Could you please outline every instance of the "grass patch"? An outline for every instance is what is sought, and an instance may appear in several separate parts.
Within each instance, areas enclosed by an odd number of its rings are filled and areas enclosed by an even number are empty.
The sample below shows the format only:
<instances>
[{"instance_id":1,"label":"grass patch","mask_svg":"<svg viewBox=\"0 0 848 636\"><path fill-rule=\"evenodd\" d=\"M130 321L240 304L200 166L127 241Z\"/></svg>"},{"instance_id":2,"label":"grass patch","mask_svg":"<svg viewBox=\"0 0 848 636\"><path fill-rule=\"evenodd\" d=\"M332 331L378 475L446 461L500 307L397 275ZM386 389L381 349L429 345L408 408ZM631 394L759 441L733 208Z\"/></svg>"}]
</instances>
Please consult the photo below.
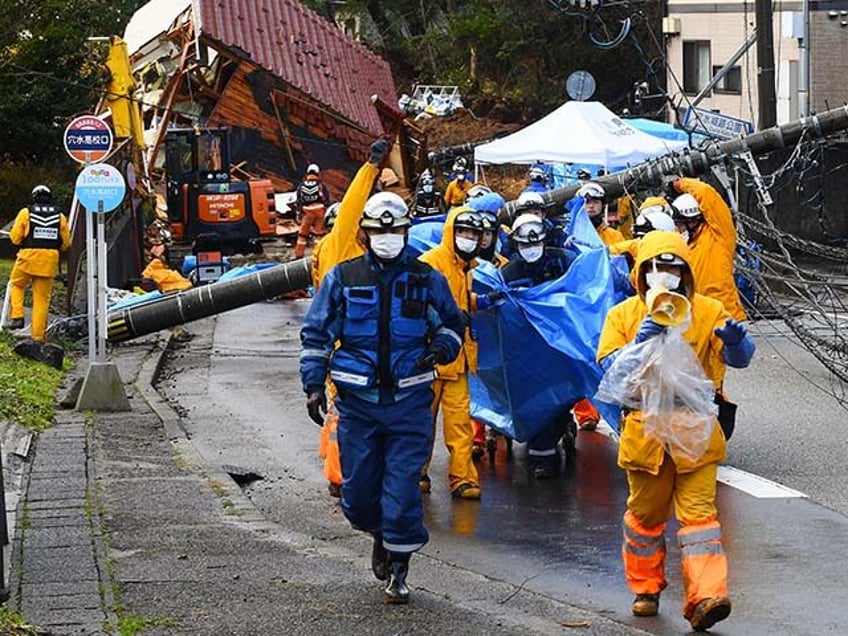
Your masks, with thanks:
<instances>
[{"instance_id":1,"label":"grass patch","mask_svg":"<svg viewBox=\"0 0 848 636\"><path fill-rule=\"evenodd\" d=\"M10 610L4 605L0 605L0 634L7 636L37 636L41 633L35 626L28 624L22 616L17 612Z\"/></svg>"},{"instance_id":2,"label":"grass patch","mask_svg":"<svg viewBox=\"0 0 848 636\"><path fill-rule=\"evenodd\" d=\"M119 636L135 636L150 627L168 627L176 625L177 621L172 618L146 618L132 615L123 617L118 622L118 632Z\"/></svg>"},{"instance_id":3,"label":"grass patch","mask_svg":"<svg viewBox=\"0 0 848 636\"><path fill-rule=\"evenodd\" d=\"M7 332L0 332L0 418L7 419L34 431L40 431L52 426L55 406L54 396L64 373L47 365L19 356L12 351L16 340Z\"/></svg>"}]
</instances>

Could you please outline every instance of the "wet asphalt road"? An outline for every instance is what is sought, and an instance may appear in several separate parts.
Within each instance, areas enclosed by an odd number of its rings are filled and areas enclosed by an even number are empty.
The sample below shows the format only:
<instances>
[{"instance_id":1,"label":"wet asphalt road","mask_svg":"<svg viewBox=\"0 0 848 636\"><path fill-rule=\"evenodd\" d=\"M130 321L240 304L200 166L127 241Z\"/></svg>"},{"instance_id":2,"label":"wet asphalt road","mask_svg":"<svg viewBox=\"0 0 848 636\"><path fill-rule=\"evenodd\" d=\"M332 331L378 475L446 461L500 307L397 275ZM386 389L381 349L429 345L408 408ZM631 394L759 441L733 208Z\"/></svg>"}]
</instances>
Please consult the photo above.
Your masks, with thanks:
<instances>
[{"instance_id":1,"label":"wet asphalt road","mask_svg":"<svg viewBox=\"0 0 848 636\"><path fill-rule=\"evenodd\" d=\"M753 326L760 353L749 371L732 372L727 382L731 397L740 403L740 416L727 463L804 492L809 498L785 496L779 491L767 498L722 484L719 490L719 505L729 560L733 614L712 632L718 634L848 634L848 492L848 427L844 426L845 412L834 399L813 385L832 388L828 374L774 324L764 323ZM681 591L679 560L672 524L667 534L669 587L663 595L660 617L640 620L629 615L630 595L623 581L620 559L620 521L626 498L625 478L615 464L615 439L602 433L580 433L577 461L553 481L535 482L526 470L523 445L516 444L514 457L508 458L502 442L494 462L480 462L483 502L451 501L445 481L445 449L438 439L433 469L434 492L426 498L426 520L432 540L423 553L488 578L510 582L655 634L685 634L688 624L680 617ZM298 328L309 301L255 304L188 327L198 337L169 361L162 387L185 416L184 425L199 451L222 465L247 467L266 477L245 490L269 519L296 524L283 503L288 496L323 497L324 482L316 452L319 431L307 417L297 375ZM330 501L326 518L314 519L328 536L350 530Z\"/></svg>"}]
</instances>

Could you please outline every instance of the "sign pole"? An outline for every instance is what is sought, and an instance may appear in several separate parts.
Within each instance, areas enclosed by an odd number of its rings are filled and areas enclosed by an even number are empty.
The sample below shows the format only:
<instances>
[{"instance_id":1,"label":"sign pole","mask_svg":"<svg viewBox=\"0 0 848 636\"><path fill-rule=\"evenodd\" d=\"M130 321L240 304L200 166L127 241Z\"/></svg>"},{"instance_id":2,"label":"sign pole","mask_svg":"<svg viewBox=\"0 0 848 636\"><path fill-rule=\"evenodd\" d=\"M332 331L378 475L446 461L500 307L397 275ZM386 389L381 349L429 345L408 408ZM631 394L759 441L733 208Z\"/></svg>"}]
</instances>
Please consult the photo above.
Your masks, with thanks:
<instances>
[{"instance_id":1,"label":"sign pole","mask_svg":"<svg viewBox=\"0 0 848 636\"><path fill-rule=\"evenodd\" d=\"M127 411L131 409L116 365L108 361L106 344L108 325L106 294L108 279L106 228L106 213L118 208L126 197L126 183L121 173L113 166L103 163L93 163L85 166L77 178L75 194L86 211L86 229L88 273L89 366L79 394L76 406L77 410L114 411ZM94 228L96 222L96 237Z\"/></svg>"},{"instance_id":2,"label":"sign pole","mask_svg":"<svg viewBox=\"0 0 848 636\"><path fill-rule=\"evenodd\" d=\"M96 243L94 239L94 220L91 214L86 214L85 218L86 238L86 244L87 296L88 350L89 365L96 361L97 343L93 336L96 332L96 309L97 267L98 263Z\"/></svg>"},{"instance_id":3,"label":"sign pole","mask_svg":"<svg viewBox=\"0 0 848 636\"><path fill-rule=\"evenodd\" d=\"M98 304L97 317L97 361L102 363L106 361L106 342L107 326L106 291L108 275L107 268L107 248L105 232L105 214L103 201L101 199L98 203L97 220L97 295Z\"/></svg>"}]
</instances>

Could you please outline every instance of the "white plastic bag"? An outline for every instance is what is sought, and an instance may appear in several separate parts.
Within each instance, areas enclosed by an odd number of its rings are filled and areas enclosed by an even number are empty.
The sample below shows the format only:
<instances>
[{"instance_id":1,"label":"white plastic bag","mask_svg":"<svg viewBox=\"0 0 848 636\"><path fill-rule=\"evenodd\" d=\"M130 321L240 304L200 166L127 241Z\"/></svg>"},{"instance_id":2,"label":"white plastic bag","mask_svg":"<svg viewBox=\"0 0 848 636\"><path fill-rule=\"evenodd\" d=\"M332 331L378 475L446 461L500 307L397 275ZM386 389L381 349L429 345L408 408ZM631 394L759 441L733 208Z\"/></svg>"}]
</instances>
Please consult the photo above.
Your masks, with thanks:
<instances>
[{"instance_id":1,"label":"white plastic bag","mask_svg":"<svg viewBox=\"0 0 848 636\"><path fill-rule=\"evenodd\" d=\"M691 345L682 338L683 327L670 329L660 335L638 344L629 344L623 348L603 377L596 395L599 400L618 404L625 408L641 411L645 434L660 441L672 457L680 457L691 462L697 461L707 450L716 422L715 385L705 374Z\"/></svg>"}]
</instances>

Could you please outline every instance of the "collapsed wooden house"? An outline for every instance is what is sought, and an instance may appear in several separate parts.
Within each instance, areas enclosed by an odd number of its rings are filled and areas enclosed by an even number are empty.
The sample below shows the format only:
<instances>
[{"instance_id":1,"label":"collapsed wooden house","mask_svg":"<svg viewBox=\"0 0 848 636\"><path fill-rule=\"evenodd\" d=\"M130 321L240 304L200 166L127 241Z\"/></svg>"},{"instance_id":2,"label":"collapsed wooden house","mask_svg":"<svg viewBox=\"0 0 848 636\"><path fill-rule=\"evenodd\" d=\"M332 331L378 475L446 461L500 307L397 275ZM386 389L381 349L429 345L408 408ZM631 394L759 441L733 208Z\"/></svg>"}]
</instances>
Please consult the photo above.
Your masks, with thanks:
<instances>
[{"instance_id":1,"label":"collapsed wooden house","mask_svg":"<svg viewBox=\"0 0 848 636\"><path fill-rule=\"evenodd\" d=\"M155 178L162 173L164 132L170 127L229 127L231 166L234 177L271 179L277 192L293 191L309 163L317 163L334 200L340 198L358 165L367 158L369 144L378 136L395 141L390 164L403 183L408 181L426 150L415 129L403 122L404 114L396 110L397 92L388 63L296 0L152 0L133 15L125 34L142 104L148 173Z\"/></svg>"}]
</instances>

